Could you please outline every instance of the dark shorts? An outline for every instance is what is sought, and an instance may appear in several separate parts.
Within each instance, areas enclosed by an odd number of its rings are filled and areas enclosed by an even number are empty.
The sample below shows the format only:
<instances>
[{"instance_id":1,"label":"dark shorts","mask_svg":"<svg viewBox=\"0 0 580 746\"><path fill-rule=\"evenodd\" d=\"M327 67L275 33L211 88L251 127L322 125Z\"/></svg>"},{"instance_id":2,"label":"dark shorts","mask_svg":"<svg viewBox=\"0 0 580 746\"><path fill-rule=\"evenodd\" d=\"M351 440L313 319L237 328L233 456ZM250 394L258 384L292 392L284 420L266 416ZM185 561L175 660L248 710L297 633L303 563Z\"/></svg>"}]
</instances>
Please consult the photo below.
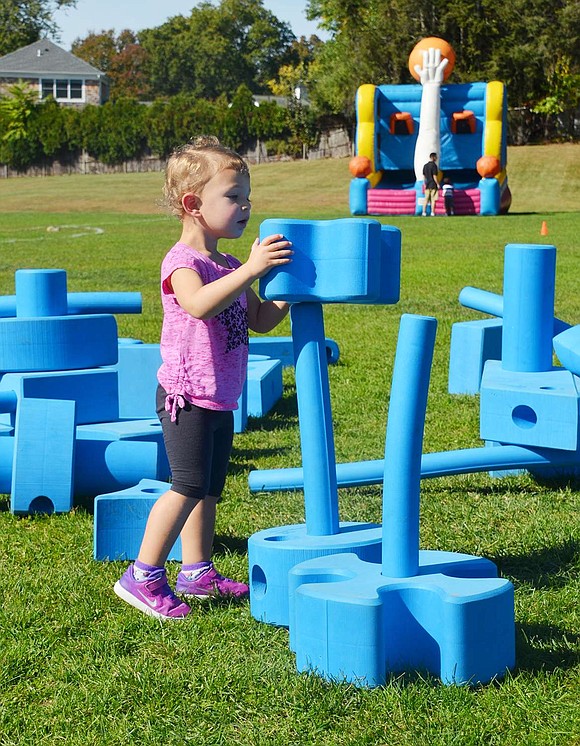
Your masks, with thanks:
<instances>
[{"instance_id":1,"label":"dark shorts","mask_svg":"<svg viewBox=\"0 0 580 746\"><path fill-rule=\"evenodd\" d=\"M202 499L208 494L219 499L224 487L232 447L234 428L232 411L219 411L200 408L186 401L183 409L178 410L176 422L171 422L170 413L165 410L165 401L166 393L160 385L157 390L157 413L161 423L165 445L171 472L172 490L187 497Z\"/></svg>"}]
</instances>

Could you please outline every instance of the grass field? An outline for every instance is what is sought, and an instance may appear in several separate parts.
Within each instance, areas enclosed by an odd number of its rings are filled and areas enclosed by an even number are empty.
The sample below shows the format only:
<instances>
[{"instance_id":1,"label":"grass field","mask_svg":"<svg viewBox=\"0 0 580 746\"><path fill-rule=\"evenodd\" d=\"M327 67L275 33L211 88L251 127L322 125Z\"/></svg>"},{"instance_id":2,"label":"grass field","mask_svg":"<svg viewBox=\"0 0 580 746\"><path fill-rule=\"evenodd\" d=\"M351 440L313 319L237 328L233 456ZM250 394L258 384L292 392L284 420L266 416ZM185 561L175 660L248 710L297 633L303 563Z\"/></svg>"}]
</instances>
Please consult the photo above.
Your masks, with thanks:
<instances>
[{"instance_id":1,"label":"grass field","mask_svg":"<svg viewBox=\"0 0 580 746\"><path fill-rule=\"evenodd\" d=\"M580 485L576 482L541 483L526 475L499 480L479 473L422 482L421 545L425 547L488 556L515 585L518 665L503 681L476 688L446 687L421 675L396 676L383 687L370 691L296 672L286 630L257 623L246 604L200 604L183 624L163 625L123 605L111 589L126 564L93 562L91 508L83 505L64 515L17 517L9 513L6 499L0 506L0 745L143 746L197 745L300 746L579 746L580 738ZM434 315L439 322L423 447L426 452L478 446L478 399L446 393L451 324L480 316L458 305L458 292L467 284L502 293L503 250L506 243L553 243L557 248L556 315L572 324L580 323L578 284L580 217L576 211L578 145L510 148L509 175L514 207L507 217L424 220L411 217L381 220L401 227L403 238L402 300L394 307L328 306L325 310L325 332L340 344L340 362L329 370L338 462L383 457L389 390L400 314ZM118 316L119 334L157 343L160 328L159 261L178 235L178 225L156 205L162 180L159 174L0 180L0 295L14 294L14 270L24 267L55 267L67 269L69 291L137 291L143 293L143 314ZM293 373L285 371L284 397L268 417L251 421L248 431L236 437L233 463L218 517L216 559L221 571L247 578L247 538L258 529L304 521L301 493L250 494L246 481L249 469L301 465ZM314 219L348 217L348 160L270 164L253 167L254 215L245 237L226 249L244 257L262 219L276 215ZM381 520L381 490L377 486L340 491L340 520ZM539 236L544 219L550 234ZM179 568L171 564L169 574L173 580ZM290 333L287 320L278 333Z\"/></svg>"}]
</instances>

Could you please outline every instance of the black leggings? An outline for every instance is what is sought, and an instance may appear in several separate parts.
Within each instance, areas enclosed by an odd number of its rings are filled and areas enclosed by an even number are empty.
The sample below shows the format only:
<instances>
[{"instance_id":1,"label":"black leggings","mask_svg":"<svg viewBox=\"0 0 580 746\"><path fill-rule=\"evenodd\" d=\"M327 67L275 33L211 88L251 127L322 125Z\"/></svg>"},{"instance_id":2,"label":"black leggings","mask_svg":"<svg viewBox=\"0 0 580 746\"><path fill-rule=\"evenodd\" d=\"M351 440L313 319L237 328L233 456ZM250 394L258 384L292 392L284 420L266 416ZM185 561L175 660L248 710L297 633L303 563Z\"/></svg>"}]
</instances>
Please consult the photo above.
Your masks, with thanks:
<instances>
[{"instance_id":1,"label":"black leggings","mask_svg":"<svg viewBox=\"0 0 580 746\"><path fill-rule=\"evenodd\" d=\"M165 410L166 393L160 385L157 390L157 413L161 423L165 445L171 472L172 490L187 497L202 499L207 495L220 499L226 478L232 446L234 429L232 411L223 411L204 409L185 401L184 409L179 409L176 421L172 422L170 413Z\"/></svg>"}]
</instances>

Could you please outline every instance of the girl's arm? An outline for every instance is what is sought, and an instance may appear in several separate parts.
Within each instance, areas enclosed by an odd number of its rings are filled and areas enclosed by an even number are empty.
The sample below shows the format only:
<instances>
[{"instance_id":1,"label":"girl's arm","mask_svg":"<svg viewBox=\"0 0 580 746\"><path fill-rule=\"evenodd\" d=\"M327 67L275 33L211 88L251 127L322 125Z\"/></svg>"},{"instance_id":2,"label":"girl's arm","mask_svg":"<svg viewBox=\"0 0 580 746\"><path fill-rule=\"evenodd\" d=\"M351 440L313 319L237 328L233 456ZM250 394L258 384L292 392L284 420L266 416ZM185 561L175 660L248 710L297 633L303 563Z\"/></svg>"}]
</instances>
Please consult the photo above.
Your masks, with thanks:
<instances>
[{"instance_id":1,"label":"girl's arm","mask_svg":"<svg viewBox=\"0 0 580 746\"><path fill-rule=\"evenodd\" d=\"M223 277L207 284L203 283L198 273L188 268L179 268L172 273L171 280L173 291L180 306L188 313L197 319L208 319L214 317L230 305L243 292L249 290L253 282L273 267L288 263L293 252L289 249L290 242L282 239L282 235L274 235L266 238L261 242L256 238L247 262Z\"/></svg>"},{"instance_id":2,"label":"girl's arm","mask_svg":"<svg viewBox=\"0 0 580 746\"><path fill-rule=\"evenodd\" d=\"M248 326L253 331L262 334L269 332L279 324L287 314L290 306L286 301L262 301L251 288L246 291L246 295L248 304Z\"/></svg>"}]
</instances>

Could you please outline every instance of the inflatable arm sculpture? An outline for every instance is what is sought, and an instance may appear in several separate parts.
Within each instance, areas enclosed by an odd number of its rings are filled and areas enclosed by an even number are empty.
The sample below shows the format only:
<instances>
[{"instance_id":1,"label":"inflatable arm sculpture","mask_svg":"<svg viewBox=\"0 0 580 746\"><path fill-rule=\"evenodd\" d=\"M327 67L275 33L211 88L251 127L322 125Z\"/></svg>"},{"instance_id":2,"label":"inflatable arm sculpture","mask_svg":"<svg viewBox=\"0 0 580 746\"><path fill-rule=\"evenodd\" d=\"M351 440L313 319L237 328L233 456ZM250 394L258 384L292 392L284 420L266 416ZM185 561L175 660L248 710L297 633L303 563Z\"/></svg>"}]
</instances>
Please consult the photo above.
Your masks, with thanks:
<instances>
[{"instance_id":1,"label":"inflatable arm sculpture","mask_svg":"<svg viewBox=\"0 0 580 746\"><path fill-rule=\"evenodd\" d=\"M422 86L421 107L421 114L414 158L414 168L417 181L423 181L423 166L429 159L430 153L435 152L440 156L440 89L444 79L444 71L448 63L448 58L441 58L441 49L430 48L423 51L423 66L415 65L414 68L419 77Z\"/></svg>"}]
</instances>

